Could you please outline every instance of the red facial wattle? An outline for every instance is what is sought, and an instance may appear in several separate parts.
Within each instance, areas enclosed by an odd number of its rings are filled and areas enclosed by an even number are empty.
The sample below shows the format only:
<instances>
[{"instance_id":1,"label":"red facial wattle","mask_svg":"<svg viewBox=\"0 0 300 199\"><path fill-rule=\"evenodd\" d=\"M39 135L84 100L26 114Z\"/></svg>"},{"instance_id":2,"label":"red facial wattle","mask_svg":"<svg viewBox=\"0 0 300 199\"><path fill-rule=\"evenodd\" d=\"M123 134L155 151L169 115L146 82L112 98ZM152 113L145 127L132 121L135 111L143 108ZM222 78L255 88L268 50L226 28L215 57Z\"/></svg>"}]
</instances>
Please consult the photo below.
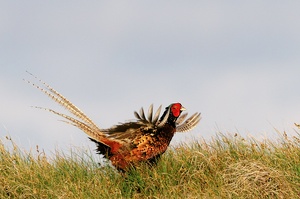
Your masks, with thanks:
<instances>
[{"instance_id":1,"label":"red facial wattle","mask_svg":"<svg viewBox=\"0 0 300 199\"><path fill-rule=\"evenodd\" d=\"M179 116L181 112L183 107L182 106L180 103L174 103L173 105L172 103L171 110L171 111L174 117L179 117Z\"/></svg>"}]
</instances>

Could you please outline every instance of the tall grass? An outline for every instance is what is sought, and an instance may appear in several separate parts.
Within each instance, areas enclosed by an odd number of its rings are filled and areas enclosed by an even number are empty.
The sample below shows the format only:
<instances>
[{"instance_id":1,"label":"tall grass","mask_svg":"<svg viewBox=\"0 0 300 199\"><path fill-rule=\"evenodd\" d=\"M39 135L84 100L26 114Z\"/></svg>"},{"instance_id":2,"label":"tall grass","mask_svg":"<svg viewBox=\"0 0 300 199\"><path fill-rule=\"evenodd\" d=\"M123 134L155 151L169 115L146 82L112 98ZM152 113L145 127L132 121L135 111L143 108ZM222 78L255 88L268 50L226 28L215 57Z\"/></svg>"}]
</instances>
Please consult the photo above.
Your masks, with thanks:
<instances>
[{"instance_id":1,"label":"tall grass","mask_svg":"<svg viewBox=\"0 0 300 199\"><path fill-rule=\"evenodd\" d=\"M260 141L249 138L244 138L239 135L230 135L218 134L211 141L197 140L190 144L183 144L166 152L156 167L151 167L143 164L125 174L119 173L109 166L101 167L91 157L89 153L83 154L77 151L72 151L68 156L58 152L54 158L50 159L44 153L39 151L26 153L22 151L11 141L12 148L0 142L0 198L7 198L300 198L300 140L296 137L288 137L285 133L275 141L266 140Z\"/></svg>"}]
</instances>

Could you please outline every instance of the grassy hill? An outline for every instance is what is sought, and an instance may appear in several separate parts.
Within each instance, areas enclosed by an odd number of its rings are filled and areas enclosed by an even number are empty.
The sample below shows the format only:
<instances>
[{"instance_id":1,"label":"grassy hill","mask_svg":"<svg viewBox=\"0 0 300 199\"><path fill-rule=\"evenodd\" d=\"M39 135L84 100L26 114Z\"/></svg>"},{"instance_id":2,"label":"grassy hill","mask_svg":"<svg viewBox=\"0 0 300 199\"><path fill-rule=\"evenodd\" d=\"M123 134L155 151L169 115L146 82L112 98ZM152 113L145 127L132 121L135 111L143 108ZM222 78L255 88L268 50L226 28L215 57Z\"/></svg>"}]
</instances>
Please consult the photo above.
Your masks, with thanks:
<instances>
[{"instance_id":1,"label":"grassy hill","mask_svg":"<svg viewBox=\"0 0 300 199\"><path fill-rule=\"evenodd\" d=\"M188 145L182 145L178 147L169 149L164 155L156 167L150 168L146 165L142 165L138 168L122 175L109 167L101 167L90 157L85 158L73 151L69 156L57 153L56 157L51 159L41 152L27 153L23 152L11 141L12 147L6 146L0 141L0 198L300 198L300 137L290 137L284 133L281 137L274 141L267 140L259 142L253 139L245 138L238 135L229 135L217 134L209 143L201 140Z\"/></svg>"}]
</instances>

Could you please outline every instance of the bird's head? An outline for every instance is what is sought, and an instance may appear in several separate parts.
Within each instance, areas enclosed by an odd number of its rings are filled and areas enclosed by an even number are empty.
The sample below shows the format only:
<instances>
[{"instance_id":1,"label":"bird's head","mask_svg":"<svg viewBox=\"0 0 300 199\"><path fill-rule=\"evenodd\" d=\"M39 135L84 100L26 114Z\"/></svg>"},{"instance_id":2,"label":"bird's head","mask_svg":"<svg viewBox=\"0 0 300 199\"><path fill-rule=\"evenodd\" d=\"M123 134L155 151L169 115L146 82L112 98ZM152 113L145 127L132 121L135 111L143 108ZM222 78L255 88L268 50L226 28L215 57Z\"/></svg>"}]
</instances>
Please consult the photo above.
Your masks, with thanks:
<instances>
[{"instance_id":1,"label":"bird's head","mask_svg":"<svg viewBox=\"0 0 300 199\"><path fill-rule=\"evenodd\" d=\"M160 127L167 123L175 127L175 123L177 119L180 115L182 111L187 110L179 103L174 103L166 107L165 111L161 117L160 122L158 126Z\"/></svg>"},{"instance_id":2,"label":"bird's head","mask_svg":"<svg viewBox=\"0 0 300 199\"><path fill-rule=\"evenodd\" d=\"M175 103L171 104L168 108L170 108L170 113L176 118L178 118L180 115L182 111L187 110L179 103Z\"/></svg>"}]
</instances>

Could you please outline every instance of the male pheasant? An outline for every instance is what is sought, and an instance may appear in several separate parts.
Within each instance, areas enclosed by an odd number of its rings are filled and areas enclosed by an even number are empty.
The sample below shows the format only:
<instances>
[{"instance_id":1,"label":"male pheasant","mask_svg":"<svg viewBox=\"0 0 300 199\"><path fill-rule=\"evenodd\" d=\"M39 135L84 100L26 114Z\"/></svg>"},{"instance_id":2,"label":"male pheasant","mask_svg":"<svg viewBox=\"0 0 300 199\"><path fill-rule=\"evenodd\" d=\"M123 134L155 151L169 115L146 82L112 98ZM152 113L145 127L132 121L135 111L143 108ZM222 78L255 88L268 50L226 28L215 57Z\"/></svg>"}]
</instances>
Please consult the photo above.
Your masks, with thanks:
<instances>
[{"instance_id":1,"label":"male pheasant","mask_svg":"<svg viewBox=\"0 0 300 199\"><path fill-rule=\"evenodd\" d=\"M78 108L62 95L47 84L39 80L41 86L27 81L29 83L43 92L56 102L68 110L73 116L70 116L56 111L52 109L37 107L49 111L66 119L64 122L74 125L86 133L91 141L95 142L97 146L96 152L105 156L104 157L110 160L113 166L120 170L126 171L131 166L135 166L140 162L155 163L166 150L171 140L176 132L186 132L194 128L199 122L201 118L200 113L196 113L187 119L185 120L187 113L181 115L181 112L186 109L179 103L174 103L168 106L160 118L159 117L161 109L161 105L153 116L153 105L150 105L146 118L144 111L142 107L139 113L133 112L137 120L123 123L114 126L108 129L101 129L88 117Z\"/></svg>"}]
</instances>

